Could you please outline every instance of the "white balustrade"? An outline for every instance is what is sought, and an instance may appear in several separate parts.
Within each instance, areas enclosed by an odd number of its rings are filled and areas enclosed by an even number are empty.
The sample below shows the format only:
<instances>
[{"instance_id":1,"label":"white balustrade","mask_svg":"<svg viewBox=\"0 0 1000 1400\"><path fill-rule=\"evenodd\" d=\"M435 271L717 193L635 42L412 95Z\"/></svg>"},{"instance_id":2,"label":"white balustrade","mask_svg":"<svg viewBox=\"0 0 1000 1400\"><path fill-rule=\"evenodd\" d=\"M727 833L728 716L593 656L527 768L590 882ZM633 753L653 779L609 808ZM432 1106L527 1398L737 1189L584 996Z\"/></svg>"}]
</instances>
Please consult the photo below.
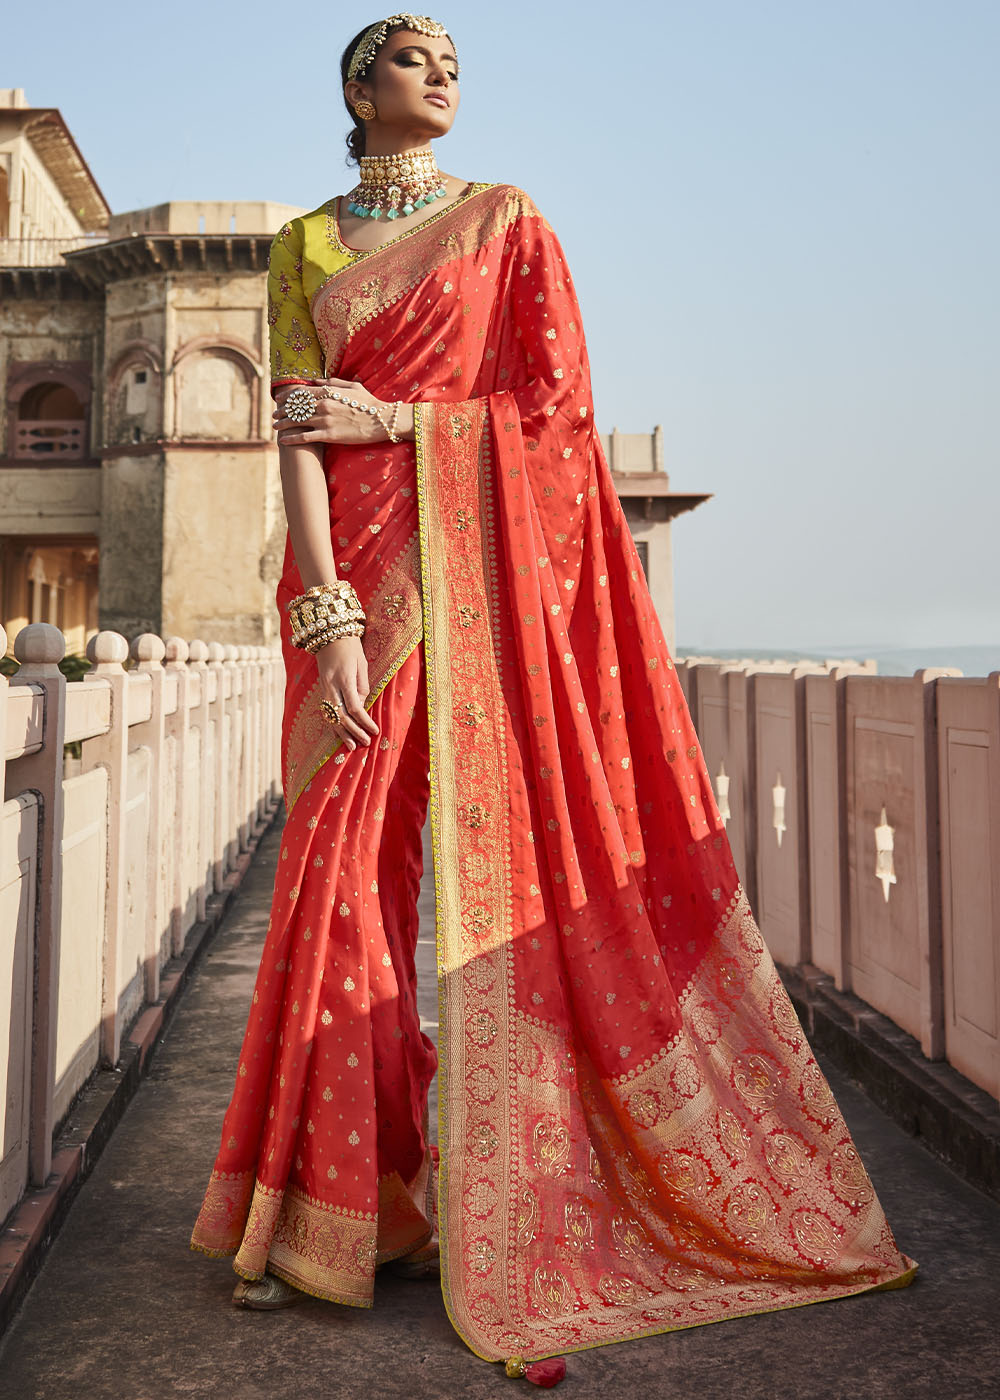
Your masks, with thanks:
<instances>
[{"instance_id":1,"label":"white balustrade","mask_svg":"<svg viewBox=\"0 0 1000 1400\"><path fill-rule=\"evenodd\" d=\"M994 1097L1000 1097L1000 671L983 678L939 668L917 671L913 677L883 677L853 663L805 667L788 663L738 664L691 657L677 663L678 676L690 705L711 778L727 775L728 833L738 869L766 941L780 962L820 969L913 1036L929 1059L944 1059ZM782 789L781 834L777 829L776 791Z\"/></svg>"},{"instance_id":2,"label":"white balustrade","mask_svg":"<svg viewBox=\"0 0 1000 1400\"><path fill-rule=\"evenodd\" d=\"M160 975L167 961L200 938L209 904L273 811L280 792L278 726L284 681L280 657L268 650L143 634L129 643L116 632L99 632L87 647L91 668L82 681L68 684L58 665L66 652L63 634L49 624L34 624L19 631L14 647L19 670L9 681L0 675L0 759L4 773L4 802L0 812L0 1144L0 1221L29 1185L42 1186L51 1170L53 1134L80 1089L99 1066L117 1065L128 1029L140 1011L160 998ZM7 640L0 628L0 655Z\"/></svg>"}]
</instances>

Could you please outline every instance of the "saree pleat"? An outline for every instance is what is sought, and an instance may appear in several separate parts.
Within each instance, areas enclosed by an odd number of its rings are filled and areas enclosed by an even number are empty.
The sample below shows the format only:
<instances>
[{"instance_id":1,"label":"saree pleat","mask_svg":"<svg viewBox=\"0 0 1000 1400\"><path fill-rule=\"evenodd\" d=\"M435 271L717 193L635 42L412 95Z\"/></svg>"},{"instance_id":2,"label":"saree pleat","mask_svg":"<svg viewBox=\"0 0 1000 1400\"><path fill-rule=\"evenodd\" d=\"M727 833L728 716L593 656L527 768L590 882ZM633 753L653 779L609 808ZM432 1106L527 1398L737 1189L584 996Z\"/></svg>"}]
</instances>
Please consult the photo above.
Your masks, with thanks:
<instances>
[{"instance_id":1,"label":"saree pleat","mask_svg":"<svg viewBox=\"0 0 1000 1400\"><path fill-rule=\"evenodd\" d=\"M354 1251L353 1293L335 1270L311 1278L316 1292L366 1302L376 1258L429 1236L435 1203L415 1204L434 1174L421 1122L433 1056L419 1036L413 968L421 822L429 800L437 919L440 1170L436 1191L444 1299L456 1330L482 1358L535 1357L908 1283L917 1265L901 1252L758 929L739 878L688 710L594 426L588 360L573 284L555 235L524 193L509 186L474 186L448 209L368 255L344 247L332 205L285 227L272 248L272 339L275 379L356 378L378 397L415 403L416 443L327 452L335 557L366 603L372 711L383 728L379 747L346 755L318 718L315 662L285 645L289 680L283 732L290 868L263 961L284 982L267 1026L280 1047L243 1052L257 1126L233 1149L242 1171L225 1220L239 1268L301 1270L301 1253L280 1255L305 1188L324 1204L330 1252ZM283 1034L312 1005L329 1009L337 1072L290 1076ZM276 1230L251 1189L253 1172L290 1204ZM313 1123L315 1132L275 1144L267 1110ZM386 1180L403 1206L397 1233L384 1236ZM349 1152L339 1123L362 1118L374 1114ZM361 912L370 875L378 882L378 918ZM278 600L301 587L289 554ZM389 985L371 962L383 946L393 962ZM398 801L388 825L381 793L394 785ZM316 858L331 866L322 893L311 869ZM355 1079L341 1068L345 1052L358 1057Z\"/></svg>"},{"instance_id":2,"label":"saree pleat","mask_svg":"<svg viewBox=\"0 0 1000 1400\"><path fill-rule=\"evenodd\" d=\"M426 1135L426 1094L437 1064L433 1044L420 1029L415 997L415 894L422 866L421 833L427 798L427 750L421 645L416 646L370 708L381 730L377 743L354 763L331 761L311 780L283 830L273 905L221 1147L191 1243L210 1254L235 1254L234 1268L246 1278L261 1278L266 1268L306 1291L337 1301L370 1307L375 1266L428 1242L434 1226L434 1170Z\"/></svg>"}]
</instances>

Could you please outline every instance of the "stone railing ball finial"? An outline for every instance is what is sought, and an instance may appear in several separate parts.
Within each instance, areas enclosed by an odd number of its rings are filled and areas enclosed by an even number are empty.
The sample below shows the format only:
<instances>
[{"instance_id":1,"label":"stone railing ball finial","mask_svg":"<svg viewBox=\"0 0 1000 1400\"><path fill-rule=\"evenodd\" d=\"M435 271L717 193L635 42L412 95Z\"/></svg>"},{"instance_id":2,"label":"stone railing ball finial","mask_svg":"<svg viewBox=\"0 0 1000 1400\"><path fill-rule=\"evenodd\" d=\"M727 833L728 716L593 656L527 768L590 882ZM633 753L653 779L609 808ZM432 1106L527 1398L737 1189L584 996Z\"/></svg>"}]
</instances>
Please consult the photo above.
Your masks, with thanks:
<instances>
[{"instance_id":1,"label":"stone railing ball finial","mask_svg":"<svg viewBox=\"0 0 1000 1400\"><path fill-rule=\"evenodd\" d=\"M65 639L58 627L45 623L35 623L24 627L15 635L14 654L22 669L18 679L24 679L28 671L37 675L50 674L58 669L58 663L65 657Z\"/></svg>"},{"instance_id":2,"label":"stone railing ball finial","mask_svg":"<svg viewBox=\"0 0 1000 1400\"><path fill-rule=\"evenodd\" d=\"M87 645L87 655L95 671L121 668L129 657L129 646L124 636L114 631L101 631L91 638Z\"/></svg>"},{"instance_id":3,"label":"stone railing ball finial","mask_svg":"<svg viewBox=\"0 0 1000 1400\"><path fill-rule=\"evenodd\" d=\"M166 652L165 644L160 637L152 633L144 633L133 639L130 650L130 654L140 670L156 669L163 662Z\"/></svg>"}]
</instances>

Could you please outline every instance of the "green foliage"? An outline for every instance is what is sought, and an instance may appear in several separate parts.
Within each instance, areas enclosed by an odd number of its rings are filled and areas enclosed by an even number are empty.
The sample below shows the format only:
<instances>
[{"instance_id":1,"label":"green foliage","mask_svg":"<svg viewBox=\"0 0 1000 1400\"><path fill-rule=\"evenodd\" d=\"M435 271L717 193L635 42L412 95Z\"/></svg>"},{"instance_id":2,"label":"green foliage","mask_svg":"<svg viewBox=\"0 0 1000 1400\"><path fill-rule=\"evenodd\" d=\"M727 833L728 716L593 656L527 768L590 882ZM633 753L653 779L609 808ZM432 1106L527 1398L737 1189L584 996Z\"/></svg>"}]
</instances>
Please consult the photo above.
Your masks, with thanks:
<instances>
[{"instance_id":1,"label":"green foliage","mask_svg":"<svg viewBox=\"0 0 1000 1400\"><path fill-rule=\"evenodd\" d=\"M84 654L69 654L59 664L60 669L69 681L78 681L91 669L91 664ZM19 663L12 655L0 657L0 674L9 678L15 676L19 669Z\"/></svg>"}]
</instances>

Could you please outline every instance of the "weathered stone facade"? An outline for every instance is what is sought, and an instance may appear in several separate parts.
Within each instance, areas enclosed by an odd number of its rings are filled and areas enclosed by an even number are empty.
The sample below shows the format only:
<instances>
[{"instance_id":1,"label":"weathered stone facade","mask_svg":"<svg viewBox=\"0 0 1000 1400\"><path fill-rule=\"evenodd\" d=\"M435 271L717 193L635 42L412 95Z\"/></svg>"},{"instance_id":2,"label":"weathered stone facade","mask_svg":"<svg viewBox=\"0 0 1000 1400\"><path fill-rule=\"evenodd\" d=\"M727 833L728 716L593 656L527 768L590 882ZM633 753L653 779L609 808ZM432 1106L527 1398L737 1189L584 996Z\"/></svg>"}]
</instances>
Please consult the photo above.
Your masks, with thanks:
<instances>
[{"instance_id":1,"label":"weathered stone facade","mask_svg":"<svg viewBox=\"0 0 1000 1400\"><path fill-rule=\"evenodd\" d=\"M61 266L0 267L0 380L5 390L0 408L0 581L3 617L10 638L32 619L57 622L80 650L96 626L133 634L146 631L259 643L271 640L277 623L272 597L285 535L267 388L266 263L272 233L294 210L278 205L187 204L162 206L112 218L105 238L61 253ZM78 556L89 593L66 571Z\"/></svg>"}]
</instances>

